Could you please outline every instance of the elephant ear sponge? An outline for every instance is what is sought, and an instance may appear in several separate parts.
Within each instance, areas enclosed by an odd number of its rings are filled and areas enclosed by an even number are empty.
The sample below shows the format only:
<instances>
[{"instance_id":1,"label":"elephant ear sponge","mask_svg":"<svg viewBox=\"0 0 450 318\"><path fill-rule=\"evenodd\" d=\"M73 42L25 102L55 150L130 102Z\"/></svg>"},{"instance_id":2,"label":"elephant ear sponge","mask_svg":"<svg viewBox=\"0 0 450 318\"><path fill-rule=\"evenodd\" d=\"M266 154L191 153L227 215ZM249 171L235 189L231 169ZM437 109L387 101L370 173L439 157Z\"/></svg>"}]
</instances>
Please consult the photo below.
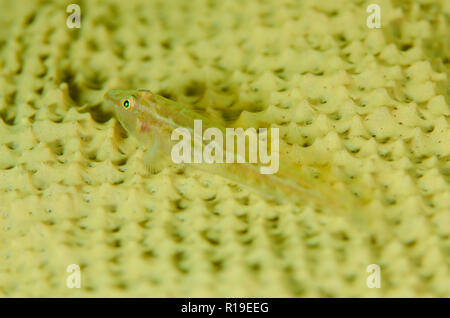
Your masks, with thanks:
<instances>
[{"instance_id":1,"label":"elephant ear sponge","mask_svg":"<svg viewBox=\"0 0 450 318\"><path fill-rule=\"evenodd\" d=\"M450 185L449 1L380 1L381 29L366 26L368 1L205 1L83 1L80 6L80 28L67 28L69 14L61 1L0 1L0 297L134 297L450 297ZM143 89L188 104L242 128L279 127L281 152L298 166L298 173L335 193L347 208L337 212L330 203L276 204L221 177L188 169L165 168L155 174L148 174L143 163L144 151L133 137L129 136L102 100L109 89ZM372 263L380 267L381 288L367 288L368 268ZM76 283L80 279L80 288L68 288Z\"/></svg>"}]
</instances>

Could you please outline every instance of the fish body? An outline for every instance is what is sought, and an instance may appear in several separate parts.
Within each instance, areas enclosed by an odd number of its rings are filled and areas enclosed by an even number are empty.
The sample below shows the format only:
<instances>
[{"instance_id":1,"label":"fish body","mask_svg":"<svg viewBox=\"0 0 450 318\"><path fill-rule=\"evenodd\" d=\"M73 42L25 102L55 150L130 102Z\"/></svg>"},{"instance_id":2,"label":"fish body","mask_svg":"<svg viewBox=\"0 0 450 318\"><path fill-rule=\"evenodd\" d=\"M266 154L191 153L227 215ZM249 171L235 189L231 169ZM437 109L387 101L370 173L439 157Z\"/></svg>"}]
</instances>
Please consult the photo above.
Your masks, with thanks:
<instances>
[{"instance_id":1,"label":"fish body","mask_svg":"<svg viewBox=\"0 0 450 318\"><path fill-rule=\"evenodd\" d=\"M147 90L111 90L105 96L106 102L114 108L115 116L128 133L133 136L147 149L144 162L153 172L173 164L171 157L171 152L174 142L171 137L174 130L178 128L185 128L192 132L194 128L194 120L201 120L204 128L214 127L225 133L226 129L225 122L201 112L188 105L184 105L153 93ZM320 203L329 201L333 195L330 191L322 191L313 186L314 182L307 183L299 172L300 167L280 158L279 163L280 170L273 174L260 174L259 164L243 163L194 163L189 166L224 177L235 183L248 188L262 195L268 199L283 202L286 198L297 203L305 203L309 201Z\"/></svg>"}]
</instances>

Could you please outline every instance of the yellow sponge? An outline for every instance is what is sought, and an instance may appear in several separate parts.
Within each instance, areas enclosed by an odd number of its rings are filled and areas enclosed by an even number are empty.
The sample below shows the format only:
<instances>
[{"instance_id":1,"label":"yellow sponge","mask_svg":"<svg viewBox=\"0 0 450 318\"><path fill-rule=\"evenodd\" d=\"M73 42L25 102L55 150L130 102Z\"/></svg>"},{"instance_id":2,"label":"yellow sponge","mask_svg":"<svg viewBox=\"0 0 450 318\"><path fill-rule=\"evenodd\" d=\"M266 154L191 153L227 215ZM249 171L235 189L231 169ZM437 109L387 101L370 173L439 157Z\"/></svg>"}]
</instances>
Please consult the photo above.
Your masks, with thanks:
<instances>
[{"instance_id":1,"label":"yellow sponge","mask_svg":"<svg viewBox=\"0 0 450 318\"><path fill-rule=\"evenodd\" d=\"M449 92L450 58L449 1L347 1L283 0L216 1L204 0L106 1L94 0L81 2L81 28L67 28L66 2L54 1L1 0L0 5L0 239L0 297L56 296L67 297L151 296L156 297L419 297L450 297L450 165ZM112 88L126 89L145 88L175 100L210 109L241 127L279 127L283 154L299 163L303 172L334 191L360 202L343 213L334 210L331 202L320 209L312 202L299 207L289 203L277 205L220 177L192 170L163 169L159 174L148 176L142 163L143 149L127 134L103 103L103 93ZM367 28L367 8L372 3L380 5L381 29ZM380 265L381 288L369 288L367 267L372 264ZM70 288L70 264L79 265L81 288Z\"/></svg>"}]
</instances>

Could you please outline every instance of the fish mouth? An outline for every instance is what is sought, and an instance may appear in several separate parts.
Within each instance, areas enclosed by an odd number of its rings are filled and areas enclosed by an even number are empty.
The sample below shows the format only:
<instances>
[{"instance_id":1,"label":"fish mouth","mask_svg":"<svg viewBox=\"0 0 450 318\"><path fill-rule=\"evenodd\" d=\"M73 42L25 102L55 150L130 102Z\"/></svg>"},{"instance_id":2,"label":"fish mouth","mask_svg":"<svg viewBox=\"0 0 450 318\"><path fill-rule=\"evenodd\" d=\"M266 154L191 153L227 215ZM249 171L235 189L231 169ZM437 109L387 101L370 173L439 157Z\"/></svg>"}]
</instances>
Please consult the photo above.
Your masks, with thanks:
<instances>
[{"instance_id":1,"label":"fish mouth","mask_svg":"<svg viewBox=\"0 0 450 318\"><path fill-rule=\"evenodd\" d=\"M120 104L123 99L124 98L129 95L129 91L120 90L114 89L115 90L110 90L105 93L104 96L104 100L108 106L112 107L115 109L120 106Z\"/></svg>"},{"instance_id":2,"label":"fish mouth","mask_svg":"<svg viewBox=\"0 0 450 318\"><path fill-rule=\"evenodd\" d=\"M113 96L111 95L111 91L109 91L104 94L104 104L109 107L115 108L115 104Z\"/></svg>"},{"instance_id":3,"label":"fish mouth","mask_svg":"<svg viewBox=\"0 0 450 318\"><path fill-rule=\"evenodd\" d=\"M110 90L106 92L104 96L105 99L113 101L114 100L119 100L121 99L123 95L123 91L121 90Z\"/></svg>"}]
</instances>

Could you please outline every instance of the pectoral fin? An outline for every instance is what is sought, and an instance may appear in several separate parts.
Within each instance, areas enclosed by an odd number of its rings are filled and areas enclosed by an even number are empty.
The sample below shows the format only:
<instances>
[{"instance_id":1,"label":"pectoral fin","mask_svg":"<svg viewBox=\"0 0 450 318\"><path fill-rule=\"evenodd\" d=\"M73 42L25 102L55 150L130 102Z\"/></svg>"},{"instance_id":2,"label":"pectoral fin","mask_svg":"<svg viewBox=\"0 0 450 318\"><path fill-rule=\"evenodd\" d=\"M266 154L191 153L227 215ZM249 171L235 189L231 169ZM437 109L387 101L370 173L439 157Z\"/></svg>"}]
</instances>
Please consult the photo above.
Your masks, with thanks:
<instances>
[{"instance_id":1,"label":"pectoral fin","mask_svg":"<svg viewBox=\"0 0 450 318\"><path fill-rule=\"evenodd\" d=\"M154 139L147 150L145 151L143 161L146 170L146 174L156 174L160 172L164 169L172 165L172 162L170 156L166 156L168 155L162 151L162 148L158 139Z\"/></svg>"}]
</instances>

